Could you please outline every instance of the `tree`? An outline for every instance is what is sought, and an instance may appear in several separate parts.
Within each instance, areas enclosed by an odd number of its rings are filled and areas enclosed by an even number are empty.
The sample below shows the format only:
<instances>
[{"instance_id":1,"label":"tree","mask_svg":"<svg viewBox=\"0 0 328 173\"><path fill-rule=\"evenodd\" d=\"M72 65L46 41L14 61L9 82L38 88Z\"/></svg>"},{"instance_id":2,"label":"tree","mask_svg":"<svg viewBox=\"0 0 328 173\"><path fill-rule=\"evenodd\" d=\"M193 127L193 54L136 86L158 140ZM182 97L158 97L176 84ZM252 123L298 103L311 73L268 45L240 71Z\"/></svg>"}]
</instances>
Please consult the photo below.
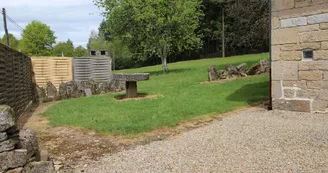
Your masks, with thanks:
<instances>
[{"instance_id":1,"label":"tree","mask_svg":"<svg viewBox=\"0 0 328 173\"><path fill-rule=\"evenodd\" d=\"M9 33L8 35L9 39L9 46L13 49L18 50L18 48L20 41L18 39L17 40L13 34ZM4 35L0 41L0 43L4 44L5 46L6 44L6 36Z\"/></svg>"},{"instance_id":2,"label":"tree","mask_svg":"<svg viewBox=\"0 0 328 173\"><path fill-rule=\"evenodd\" d=\"M81 46L77 46L74 51L74 56L77 57L81 57L89 55L88 54L87 48L86 50L83 46L79 45Z\"/></svg>"},{"instance_id":3,"label":"tree","mask_svg":"<svg viewBox=\"0 0 328 173\"><path fill-rule=\"evenodd\" d=\"M88 41L87 48L90 50L107 50L107 44L103 35L102 34L98 34L95 30L92 30Z\"/></svg>"},{"instance_id":4,"label":"tree","mask_svg":"<svg viewBox=\"0 0 328 173\"><path fill-rule=\"evenodd\" d=\"M40 56L46 56L51 55L51 51L56 38L54 35L54 31L51 30L49 26L39 21L35 21L35 20L28 24L22 33L22 37L21 41L20 48L23 52L29 55Z\"/></svg>"},{"instance_id":5,"label":"tree","mask_svg":"<svg viewBox=\"0 0 328 173\"><path fill-rule=\"evenodd\" d=\"M73 57L74 55L74 47L72 42L69 38L68 41L64 42L60 42L53 47L53 55L56 56L61 56L63 55L67 57Z\"/></svg>"},{"instance_id":6,"label":"tree","mask_svg":"<svg viewBox=\"0 0 328 173\"><path fill-rule=\"evenodd\" d=\"M157 56L161 58L163 71L168 73L167 61L167 57L175 52L179 52L200 47L201 45L200 35L195 32L199 27L199 20L203 15L200 9L201 3L197 0L177 0L173 1L165 0L159 0L155 1L151 0L98 0L98 4L106 9L107 12L105 17L107 18L109 29L114 38L116 37L129 46L129 48L137 57L146 58Z\"/></svg>"}]
</instances>

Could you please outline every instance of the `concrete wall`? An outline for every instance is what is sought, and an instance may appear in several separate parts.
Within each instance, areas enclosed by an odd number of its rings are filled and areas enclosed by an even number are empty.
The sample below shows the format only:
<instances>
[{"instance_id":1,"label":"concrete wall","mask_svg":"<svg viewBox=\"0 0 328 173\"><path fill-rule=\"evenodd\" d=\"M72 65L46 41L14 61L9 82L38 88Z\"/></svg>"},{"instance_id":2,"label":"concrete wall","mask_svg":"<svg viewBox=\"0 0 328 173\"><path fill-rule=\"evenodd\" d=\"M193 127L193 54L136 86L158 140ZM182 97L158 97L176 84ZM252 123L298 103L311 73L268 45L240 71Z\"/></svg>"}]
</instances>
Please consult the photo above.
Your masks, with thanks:
<instances>
[{"instance_id":1,"label":"concrete wall","mask_svg":"<svg viewBox=\"0 0 328 173\"><path fill-rule=\"evenodd\" d=\"M272 0L272 86L273 108L285 110L307 112L328 112L328 102L328 0ZM314 54L313 59L308 60L303 58L303 49L310 48L314 50Z\"/></svg>"}]
</instances>

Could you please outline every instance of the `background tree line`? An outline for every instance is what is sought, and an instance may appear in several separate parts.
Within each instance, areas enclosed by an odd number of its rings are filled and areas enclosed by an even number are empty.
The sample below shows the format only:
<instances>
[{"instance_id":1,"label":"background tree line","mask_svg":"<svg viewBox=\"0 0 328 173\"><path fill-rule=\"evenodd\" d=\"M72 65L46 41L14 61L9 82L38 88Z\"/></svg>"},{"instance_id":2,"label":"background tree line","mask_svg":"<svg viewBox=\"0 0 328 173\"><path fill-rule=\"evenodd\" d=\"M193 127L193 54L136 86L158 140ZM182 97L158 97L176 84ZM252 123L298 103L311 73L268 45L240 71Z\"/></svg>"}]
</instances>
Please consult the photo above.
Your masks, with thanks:
<instances>
[{"instance_id":1,"label":"background tree line","mask_svg":"<svg viewBox=\"0 0 328 173\"><path fill-rule=\"evenodd\" d=\"M27 25L23 31L21 35L21 40L17 39L13 34L8 34L9 38L10 47L14 49L19 50L26 54L30 56L53 56L80 57L88 55L88 50L81 46L74 47L73 42L69 39L65 42L56 42L56 38L54 35L54 31L51 30L49 26L39 21L33 21ZM6 38L7 37L3 36L0 41L2 44L6 44Z\"/></svg>"},{"instance_id":2,"label":"background tree line","mask_svg":"<svg viewBox=\"0 0 328 173\"><path fill-rule=\"evenodd\" d=\"M163 0L154 1L150 0L97 0L96 4L107 11L104 14L105 19L100 25L98 32L93 31L89 40L88 48L93 48L102 43L106 43L105 48L110 51L111 56L115 58L116 64L115 69L129 68L159 64L163 64L163 70L167 71L163 61L163 54L167 62L173 62L205 58L221 57L224 46L226 56L251 53L265 52L269 50L269 0L177 0L175 1Z\"/></svg>"}]
</instances>

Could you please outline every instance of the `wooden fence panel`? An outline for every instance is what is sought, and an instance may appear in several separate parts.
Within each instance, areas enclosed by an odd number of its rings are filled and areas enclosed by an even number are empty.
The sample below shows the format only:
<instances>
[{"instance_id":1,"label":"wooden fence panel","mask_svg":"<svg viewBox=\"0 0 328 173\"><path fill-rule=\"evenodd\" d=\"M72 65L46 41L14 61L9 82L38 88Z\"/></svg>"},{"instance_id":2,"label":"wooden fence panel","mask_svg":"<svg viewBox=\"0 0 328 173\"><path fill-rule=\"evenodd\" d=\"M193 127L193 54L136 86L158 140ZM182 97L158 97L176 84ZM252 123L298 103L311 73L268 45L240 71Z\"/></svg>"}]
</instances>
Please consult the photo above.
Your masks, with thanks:
<instances>
[{"instance_id":1,"label":"wooden fence panel","mask_svg":"<svg viewBox=\"0 0 328 173\"><path fill-rule=\"evenodd\" d=\"M48 81L52 82L56 87L58 91L60 83L72 81L72 58L68 57L32 57L32 62L35 75L35 78L37 85L45 88Z\"/></svg>"}]
</instances>

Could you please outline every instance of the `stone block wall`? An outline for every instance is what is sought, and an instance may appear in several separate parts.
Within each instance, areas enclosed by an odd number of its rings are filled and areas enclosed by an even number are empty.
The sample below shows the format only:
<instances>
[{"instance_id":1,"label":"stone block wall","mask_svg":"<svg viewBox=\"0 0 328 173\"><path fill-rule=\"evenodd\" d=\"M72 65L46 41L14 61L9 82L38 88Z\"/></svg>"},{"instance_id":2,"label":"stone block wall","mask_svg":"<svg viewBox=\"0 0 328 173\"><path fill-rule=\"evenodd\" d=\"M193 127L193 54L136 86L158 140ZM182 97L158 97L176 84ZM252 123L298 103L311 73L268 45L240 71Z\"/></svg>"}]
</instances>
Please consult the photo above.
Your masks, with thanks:
<instances>
[{"instance_id":1,"label":"stone block wall","mask_svg":"<svg viewBox=\"0 0 328 173\"><path fill-rule=\"evenodd\" d=\"M36 133L31 129L19 130L14 120L14 111L8 106L0 105L0 173L55 173L54 165L52 161L48 161L48 158L41 157L40 153Z\"/></svg>"},{"instance_id":2,"label":"stone block wall","mask_svg":"<svg viewBox=\"0 0 328 173\"><path fill-rule=\"evenodd\" d=\"M328 0L272 0L272 19L271 25L272 41L271 45L272 69L272 88L273 108L292 111L309 112L328 112ZM304 49L313 49L313 59L305 59L303 55Z\"/></svg>"}]
</instances>

